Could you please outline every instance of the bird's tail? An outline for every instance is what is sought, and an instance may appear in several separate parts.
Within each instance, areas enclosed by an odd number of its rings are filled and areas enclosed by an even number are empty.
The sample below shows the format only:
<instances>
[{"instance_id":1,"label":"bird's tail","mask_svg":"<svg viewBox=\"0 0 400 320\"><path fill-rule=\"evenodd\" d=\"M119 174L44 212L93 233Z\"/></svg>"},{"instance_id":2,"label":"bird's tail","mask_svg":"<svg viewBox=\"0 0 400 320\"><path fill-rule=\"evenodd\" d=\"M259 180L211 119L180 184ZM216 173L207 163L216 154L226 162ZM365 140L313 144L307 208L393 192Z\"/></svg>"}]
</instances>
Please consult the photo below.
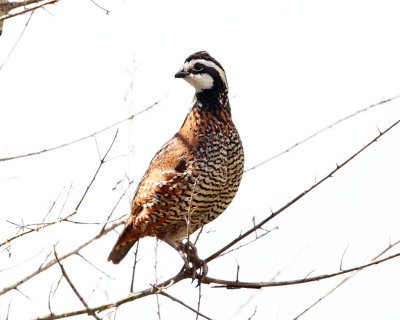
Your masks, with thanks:
<instances>
[{"instance_id":1,"label":"bird's tail","mask_svg":"<svg viewBox=\"0 0 400 320\"><path fill-rule=\"evenodd\" d=\"M114 247L106 260L111 261L115 264L118 264L127 254L131 248L136 242L137 241L131 241L133 242L129 242L119 247L115 246Z\"/></svg>"},{"instance_id":2,"label":"bird's tail","mask_svg":"<svg viewBox=\"0 0 400 320\"><path fill-rule=\"evenodd\" d=\"M126 225L120 236L117 241L107 259L108 261L112 261L114 264L118 264L127 254L131 248L136 242L139 239L132 237L131 231L129 227L129 225Z\"/></svg>"}]
</instances>

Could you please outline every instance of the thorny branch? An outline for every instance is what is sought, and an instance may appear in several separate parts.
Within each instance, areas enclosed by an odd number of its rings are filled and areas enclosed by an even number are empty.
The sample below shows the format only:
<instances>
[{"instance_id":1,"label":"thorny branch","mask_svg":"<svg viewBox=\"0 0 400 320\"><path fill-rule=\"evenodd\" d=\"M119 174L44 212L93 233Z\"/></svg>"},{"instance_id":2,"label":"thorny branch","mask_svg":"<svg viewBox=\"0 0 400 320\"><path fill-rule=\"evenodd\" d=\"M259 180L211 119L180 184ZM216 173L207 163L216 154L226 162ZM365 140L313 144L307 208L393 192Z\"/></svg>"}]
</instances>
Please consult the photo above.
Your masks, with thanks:
<instances>
[{"instance_id":1,"label":"thorny branch","mask_svg":"<svg viewBox=\"0 0 400 320\"><path fill-rule=\"evenodd\" d=\"M379 264L395 258L400 257L400 252L395 254L379 260L375 260L367 264L362 265L332 273L313 277L308 277L295 280L282 281L270 282L251 282L233 281L216 279L209 277L205 277L203 283L208 284L214 283L220 285L215 288L237 289L237 288L260 289L266 287L271 287L292 285L318 281L334 277L355 271L357 271Z\"/></svg>"},{"instance_id":2,"label":"thorny branch","mask_svg":"<svg viewBox=\"0 0 400 320\"><path fill-rule=\"evenodd\" d=\"M96 171L87 187L75 208L71 213L64 217L51 222L43 223L39 224L36 228L32 228L26 231L12 237L0 243L0 247L12 241L25 235L45 228L50 226L61 222L66 221L77 213L79 208L81 205L87 194L98 174L102 166L105 162L105 160L112 147L113 146L118 134L118 130L117 130L111 143L108 149L104 155L101 159Z\"/></svg>"}]
</instances>

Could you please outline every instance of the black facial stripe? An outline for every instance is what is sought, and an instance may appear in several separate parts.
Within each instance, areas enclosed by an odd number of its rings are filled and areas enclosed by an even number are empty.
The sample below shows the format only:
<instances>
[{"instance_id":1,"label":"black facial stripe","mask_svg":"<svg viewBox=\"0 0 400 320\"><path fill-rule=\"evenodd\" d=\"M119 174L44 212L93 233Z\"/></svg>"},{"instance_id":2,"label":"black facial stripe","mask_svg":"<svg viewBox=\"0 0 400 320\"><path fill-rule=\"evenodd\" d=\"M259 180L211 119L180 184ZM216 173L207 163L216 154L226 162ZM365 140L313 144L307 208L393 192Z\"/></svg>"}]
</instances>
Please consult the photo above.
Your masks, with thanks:
<instances>
[{"instance_id":1,"label":"black facial stripe","mask_svg":"<svg viewBox=\"0 0 400 320\"><path fill-rule=\"evenodd\" d=\"M224 71L224 70L220 63L212 57L205 51L200 51L191 55L187 58L185 62L188 62L195 59L201 59L211 61L214 63Z\"/></svg>"}]
</instances>

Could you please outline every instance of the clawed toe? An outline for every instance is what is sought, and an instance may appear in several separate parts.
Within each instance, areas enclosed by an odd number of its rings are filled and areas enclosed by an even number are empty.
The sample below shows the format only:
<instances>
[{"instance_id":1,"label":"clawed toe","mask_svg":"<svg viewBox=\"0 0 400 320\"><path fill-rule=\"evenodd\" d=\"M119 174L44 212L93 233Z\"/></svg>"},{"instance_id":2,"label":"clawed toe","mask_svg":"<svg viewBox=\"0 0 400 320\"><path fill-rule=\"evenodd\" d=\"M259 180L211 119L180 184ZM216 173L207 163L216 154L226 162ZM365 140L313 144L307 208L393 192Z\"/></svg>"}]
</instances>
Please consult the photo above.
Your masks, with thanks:
<instances>
[{"instance_id":1,"label":"clawed toe","mask_svg":"<svg viewBox=\"0 0 400 320\"><path fill-rule=\"evenodd\" d=\"M187 243L182 243L178 251L184 261L184 265L183 269L186 269L187 272L189 272L192 278L192 282L197 278L199 279L199 284L203 282L208 272L208 267L205 261L199 258L196 247L190 242L185 242ZM199 278L197 276L197 270L200 269ZM191 268L190 266L191 263Z\"/></svg>"}]
</instances>

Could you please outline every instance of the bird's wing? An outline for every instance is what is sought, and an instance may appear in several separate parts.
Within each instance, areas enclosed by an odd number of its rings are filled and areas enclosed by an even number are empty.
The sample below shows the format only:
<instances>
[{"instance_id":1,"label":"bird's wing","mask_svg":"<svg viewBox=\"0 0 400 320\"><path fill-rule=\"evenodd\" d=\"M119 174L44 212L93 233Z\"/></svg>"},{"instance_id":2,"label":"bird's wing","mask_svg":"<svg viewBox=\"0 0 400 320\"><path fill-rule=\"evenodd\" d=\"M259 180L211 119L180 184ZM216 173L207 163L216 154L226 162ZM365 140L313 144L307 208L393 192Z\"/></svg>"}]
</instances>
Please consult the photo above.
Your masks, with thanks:
<instances>
[{"instance_id":1,"label":"bird's wing","mask_svg":"<svg viewBox=\"0 0 400 320\"><path fill-rule=\"evenodd\" d=\"M169 216L168 209L180 203L186 198L186 194L190 189L190 182L193 178L194 165L191 160L189 150L182 139L175 135L171 140L166 143L157 153L152 160L145 174L137 188L131 207L131 213L120 236L111 253L108 259L118 264L138 239L151 234L153 229L164 222Z\"/></svg>"}]
</instances>

